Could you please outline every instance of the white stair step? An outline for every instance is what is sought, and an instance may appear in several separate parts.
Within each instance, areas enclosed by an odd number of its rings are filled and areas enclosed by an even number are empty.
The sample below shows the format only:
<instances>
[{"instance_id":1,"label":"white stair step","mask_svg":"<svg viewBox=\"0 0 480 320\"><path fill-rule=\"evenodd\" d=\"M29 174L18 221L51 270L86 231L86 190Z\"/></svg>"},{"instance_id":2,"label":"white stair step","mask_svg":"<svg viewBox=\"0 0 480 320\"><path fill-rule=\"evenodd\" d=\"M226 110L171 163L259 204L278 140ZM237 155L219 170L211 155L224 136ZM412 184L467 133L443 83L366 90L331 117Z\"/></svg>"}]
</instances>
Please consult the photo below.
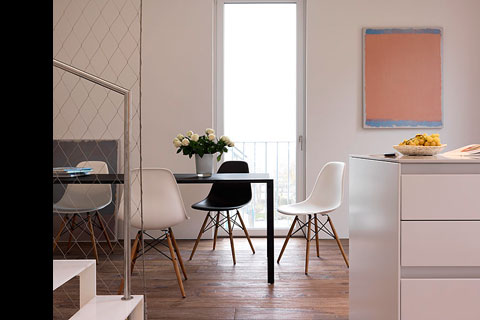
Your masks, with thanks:
<instances>
[{"instance_id":1,"label":"white stair step","mask_svg":"<svg viewBox=\"0 0 480 320\"><path fill-rule=\"evenodd\" d=\"M143 319L143 295L132 295L132 299L128 300L122 300L123 295L107 295L105 296L97 296L92 299L77 312L74 316L69 319L74 320L79 320L83 319L90 320L125 320L129 315L131 320L138 320Z\"/></svg>"},{"instance_id":2,"label":"white stair step","mask_svg":"<svg viewBox=\"0 0 480 320\"><path fill-rule=\"evenodd\" d=\"M89 268L96 268L96 260L53 260L53 291L74 277L80 275L81 273Z\"/></svg>"}]
</instances>

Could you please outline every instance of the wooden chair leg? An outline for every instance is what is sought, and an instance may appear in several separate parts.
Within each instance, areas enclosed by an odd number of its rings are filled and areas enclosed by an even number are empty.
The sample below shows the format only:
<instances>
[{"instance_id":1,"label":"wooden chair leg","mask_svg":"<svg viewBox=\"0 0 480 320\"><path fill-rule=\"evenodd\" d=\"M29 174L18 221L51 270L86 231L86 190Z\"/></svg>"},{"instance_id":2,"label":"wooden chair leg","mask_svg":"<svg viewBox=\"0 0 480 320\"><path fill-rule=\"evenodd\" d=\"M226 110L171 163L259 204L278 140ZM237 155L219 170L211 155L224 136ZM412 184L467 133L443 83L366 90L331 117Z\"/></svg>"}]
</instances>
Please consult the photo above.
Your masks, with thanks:
<instances>
[{"instance_id":1,"label":"wooden chair leg","mask_svg":"<svg viewBox=\"0 0 480 320\"><path fill-rule=\"evenodd\" d=\"M216 247L216 243L218 232L219 222L220 212L217 211L216 218L215 229L214 234L213 249L214 251Z\"/></svg>"},{"instance_id":2,"label":"wooden chair leg","mask_svg":"<svg viewBox=\"0 0 480 320\"><path fill-rule=\"evenodd\" d=\"M298 218L298 216L295 216L294 220L290 228L285 240L279 256L277 260L277 263L279 263L281 259L288 242L290 238L296 223Z\"/></svg>"},{"instance_id":3,"label":"wooden chair leg","mask_svg":"<svg viewBox=\"0 0 480 320\"><path fill-rule=\"evenodd\" d=\"M140 229L137 233L136 237L131 249L131 273L133 273L133 271L138 255L139 250L141 246L142 232Z\"/></svg>"},{"instance_id":4,"label":"wooden chair leg","mask_svg":"<svg viewBox=\"0 0 480 320\"><path fill-rule=\"evenodd\" d=\"M230 215L228 209L227 212L227 216L229 235L230 240L232 255L234 265L236 264L235 251L234 247L233 234L233 228L232 224L230 220Z\"/></svg>"},{"instance_id":5,"label":"wooden chair leg","mask_svg":"<svg viewBox=\"0 0 480 320\"><path fill-rule=\"evenodd\" d=\"M103 234L106 239L108 245L111 251L113 251L113 247L111 243L110 238L109 238L107 230L103 221L103 219L101 215L97 212L95 212L95 216L97 217L97 221L98 220L101 227L102 231Z\"/></svg>"},{"instance_id":6,"label":"wooden chair leg","mask_svg":"<svg viewBox=\"0 0 480 320\"><path fill-rule=\"evenodd\" d=\"M171 228L169 228L168 231L170 234L173 245L179 262L181 268L184 275L185 280L187 280L187 276L185 267L181 256L180 251L176 242L173 232Z\"/></svg>"},{"instance_id":7,"label":"wooden chair leg","mask_svg":"<svg viewBox=\"0 0 480 320\"><path fill-rule=\"evenodd\" d=\"M308 274L309 255L310 247L311 228L311 215L308 215L308 221L307 232L306 253L305 270L305 274Z\"/></svg>"},{"instance_id":8,"label":"wooden chair leg","mask_svg":"<svg viewBox=\"0 0 480 320\"><path fill-rule=\"evenodd\" d=\"M328 215L327 217L328 221L334 234L335 238L336 241L339 248L341 252L345 262L348 268L349 268L349 265L348 258L347 258L342 245L338 237L337 233L335 229L332 221Z\"/></svg>"},{"instance_id":9,"label":"wooden chair leg","mask_svg":"<svg viewBox=\"0 0 480 320\"><path fill-rule=\"evenodd\" d=\"M98 254L96 245L96 241L94 233L92 221L91 217L89 213L87 213L88 228L89 228L90 235L95 258L98 265L98 259L99 261Z\"/></svg>"},{"instance_id":10,"label":"wooden chair leg","mask_svg":"<svg viewBox=\"0 0 480 320\"><path fill-rule=\"evenodd\" d=\"M209 217L209 212L205 218L205 219L199 232L198 236L194 245L194 247L191 253L189 260L192 260L193 256L195 252L201 237L204 231L204 229Z\"/></svg>"},{"instance_id":11,"label":"wooden chair leg","mask_svg":"<svg viewBox=\"0 0 480 320\"><path fill-rule=\"evenodd\" d=\"M61 224L60 229L56 236L54 240L53 247L53 251L54 253L57 246L57 244L62 232L66 226L68 222L68 215L65 215L62 220L62 226Z\"/></svg>"},{"instance_id":12,"label":"wooden chair leg","mask_svg":"<svg viewBox=\"0 0 480 320\"><path fill-rule=\"evenodd\" d=\"M138 254L139 248L141 244L140 243L142 232L140 229L137 233L136 237L132 246L131 253L131 274L133 274L133 271ZM124 283L125 279L123 278L122 277L121 283L119 289L117 293L118 295L122 294L124 287Z\"/></svg>"},{"instance_id":13,"label":"wooden chair leg","mask_svg":"<svg viewBox=\"0 0 480 320\"><path fill-rule=\"evenodd\" d=\"M237 216L238 216L243 229L250 246L253 253L254 254L255 254L255 250L254 248L251 240L246 227L241 216L239 211L237 209Z\"/></svg>"},{"instance_id":14,"label":"wooden chair leg","mask_svg":"<svg viewBox=\"0 0 480 320\"><path fill-rule=\"evenodd\" d=\"M68 244L66 252L68 252L70 250L73 237L73 234L75 223L76 218L77 214L73 214L71 221L70 232L69 237Z\"/></svg>"},{"instance_id":15,"label":"wooden chair leg","mask_svg":"<svg viewBox=\"0 0 480 320\"><path fill-rule=\"evenodd\" d=\"M169 231L166 236L167 236L167 240L169 248L172 261L176 275L179 287L183 298L187 297L186 296L183 284L178 266L176 257L175 256L174 249L172 245L171 237Z\"/></svg>"},{"instance_id":16,"label":"wooden chair leg","mask_svg":"<svg viewBox=\"0 0 480 320\"><path fill-rule=\"evenodd\" d=\"M314 221L315 229L316 247L317 257L319 257L319 236L318 234L319 232L317 218L317 214L314 214Z\"/></svg>"}]
</instances>

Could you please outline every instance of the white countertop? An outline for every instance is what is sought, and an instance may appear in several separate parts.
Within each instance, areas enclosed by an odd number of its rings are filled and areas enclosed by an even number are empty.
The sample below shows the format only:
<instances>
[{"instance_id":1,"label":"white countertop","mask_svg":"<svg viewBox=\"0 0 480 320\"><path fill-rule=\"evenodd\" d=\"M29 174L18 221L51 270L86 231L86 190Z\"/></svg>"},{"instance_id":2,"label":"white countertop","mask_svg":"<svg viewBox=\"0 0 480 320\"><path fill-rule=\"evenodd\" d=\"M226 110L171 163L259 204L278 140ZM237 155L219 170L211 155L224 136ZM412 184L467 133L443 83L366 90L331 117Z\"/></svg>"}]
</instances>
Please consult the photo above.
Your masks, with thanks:
<instances>
[{"instance_id":1,"label":"white countertop","mask_svg":"<svg viewBox=\"0 0 480 320\"><path fill-rule=\"evenodd\" d=\"M391 162L398 163L457 163L469 163L480 164L480 157L466 156L455 156L457 157L449 156L450 157L440 155L430 156L405 156L400 154L396 157L386 157L382 154L377 154L373 155L350 155L350 157L371 160Z\"/></svg>"}]
</instances>

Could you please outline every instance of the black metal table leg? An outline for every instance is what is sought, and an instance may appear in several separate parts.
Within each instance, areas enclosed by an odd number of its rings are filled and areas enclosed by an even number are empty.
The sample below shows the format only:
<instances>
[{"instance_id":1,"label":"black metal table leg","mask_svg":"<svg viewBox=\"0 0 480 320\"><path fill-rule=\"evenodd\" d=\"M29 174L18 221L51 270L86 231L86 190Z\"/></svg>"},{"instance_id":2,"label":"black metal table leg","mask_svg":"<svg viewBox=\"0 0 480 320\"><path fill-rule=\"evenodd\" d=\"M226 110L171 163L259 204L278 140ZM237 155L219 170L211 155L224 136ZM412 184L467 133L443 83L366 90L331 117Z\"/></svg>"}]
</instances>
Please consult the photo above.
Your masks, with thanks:
<instances>
[{"instance_id":1,"label":"black metal table leg","mask_svg":"<svg viewBox=\"0 0 480 320\"><path fill-rule=\"evenodd\" d=\"M273 285L274 281L274 211L273 181L268 181L267 184L267 255L268 277L268 283Z\"/></svg>"}]
</instances>

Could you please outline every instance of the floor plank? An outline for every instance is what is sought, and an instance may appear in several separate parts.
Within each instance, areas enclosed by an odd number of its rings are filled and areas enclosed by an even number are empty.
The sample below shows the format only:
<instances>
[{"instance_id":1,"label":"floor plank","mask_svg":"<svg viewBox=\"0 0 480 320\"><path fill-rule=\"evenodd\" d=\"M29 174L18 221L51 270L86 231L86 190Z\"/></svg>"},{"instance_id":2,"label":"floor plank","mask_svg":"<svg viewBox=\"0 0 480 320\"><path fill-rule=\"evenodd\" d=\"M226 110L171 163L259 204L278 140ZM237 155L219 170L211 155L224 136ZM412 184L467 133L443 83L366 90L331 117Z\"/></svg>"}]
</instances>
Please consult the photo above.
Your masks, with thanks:
<instances>
[{"instance_id":1,"label":"floor plank","mask_svg":"<svg viewBox=\"0 0 480 320\"><path fill-rule=\"evenodd\" d=\"M348 319L348 269L334 240L320 240L320 258L316 257L315 242L310 251L309 275L304 275L305 251L305 239L293 238L289 242L280 264L275 263L275 284L267 285L266 238L251 238L257 254L253 254L245 238L235 238L235 247L237 264L233 266L229 238L218 238L216 250L212 251L212 240L201 240L192 260L188 260L194 244L194 240L177 240L187 272L188 280L183 281L187 297L182 299L171 261L152 250L137 261L131 281L132 294L146 294L147 319L333 319ZM120 275L123 269L122 252L117 250L107 258L110 263L100 263L97 267L97 277L103 282L101 287L110 286L110 290L100 289L98 295L116 291L120 282ZM56 295L56 310L70 310L69 301L75 300L78 283L74 281ZM277 258L284 239L275 238L275 259ZM348 256L348 240L341 240ZM61 297L67 293L68 298Z\"/></svg>"}]
</instances>

